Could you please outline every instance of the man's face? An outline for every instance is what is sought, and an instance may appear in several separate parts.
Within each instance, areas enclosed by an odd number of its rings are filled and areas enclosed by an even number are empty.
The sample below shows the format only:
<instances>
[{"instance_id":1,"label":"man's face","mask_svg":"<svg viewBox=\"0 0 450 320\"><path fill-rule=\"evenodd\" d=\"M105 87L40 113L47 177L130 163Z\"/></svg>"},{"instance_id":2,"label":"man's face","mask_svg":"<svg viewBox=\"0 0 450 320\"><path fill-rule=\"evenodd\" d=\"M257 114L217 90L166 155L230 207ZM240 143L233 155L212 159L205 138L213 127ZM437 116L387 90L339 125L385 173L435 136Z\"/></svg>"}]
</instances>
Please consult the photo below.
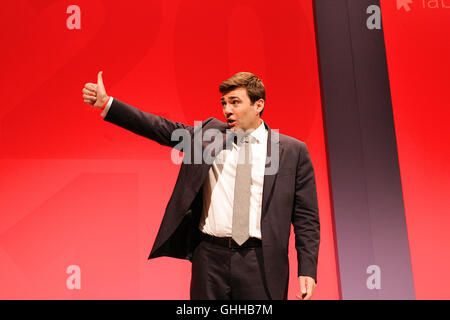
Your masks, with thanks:
<instances>
[{"instance_id":1,"label":"man's face","mask_svg":"<svg viewBox=\"0 0 450 320\"><path fill-rule=\"evenodd\" d=\"M221 98L221 103L223 107L223 110L227 123L231 130L236 131L240 129L245 131L249 129L255 129L260 125L259 114L264 106L264 100L261 99L252 104L247 92L246 88L239 87L225 94Z\"/></svg>"}]
</instances>

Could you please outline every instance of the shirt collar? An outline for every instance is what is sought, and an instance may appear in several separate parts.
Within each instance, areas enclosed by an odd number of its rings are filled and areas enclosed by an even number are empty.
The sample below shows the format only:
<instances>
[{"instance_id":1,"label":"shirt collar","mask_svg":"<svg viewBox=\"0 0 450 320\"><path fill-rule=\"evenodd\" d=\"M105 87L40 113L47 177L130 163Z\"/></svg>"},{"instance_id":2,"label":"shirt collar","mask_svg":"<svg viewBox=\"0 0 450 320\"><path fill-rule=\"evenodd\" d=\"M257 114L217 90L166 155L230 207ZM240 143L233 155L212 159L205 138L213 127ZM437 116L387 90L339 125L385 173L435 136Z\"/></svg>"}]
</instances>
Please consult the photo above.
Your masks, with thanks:
<instances>
[{"instance_id":1,"label":"shirt collar","mask_svg":"<svg viewBox=\"0 0 450 320\"><path fill-rule=\"evenodd\" d=\"M267 130L265 127L264 122L261 118L261 124L253 131L249 134L253 137L256 138L256 139L258 143L261 143L265 140L263 139L267 139Z\"/></svg>"}]
</instances>

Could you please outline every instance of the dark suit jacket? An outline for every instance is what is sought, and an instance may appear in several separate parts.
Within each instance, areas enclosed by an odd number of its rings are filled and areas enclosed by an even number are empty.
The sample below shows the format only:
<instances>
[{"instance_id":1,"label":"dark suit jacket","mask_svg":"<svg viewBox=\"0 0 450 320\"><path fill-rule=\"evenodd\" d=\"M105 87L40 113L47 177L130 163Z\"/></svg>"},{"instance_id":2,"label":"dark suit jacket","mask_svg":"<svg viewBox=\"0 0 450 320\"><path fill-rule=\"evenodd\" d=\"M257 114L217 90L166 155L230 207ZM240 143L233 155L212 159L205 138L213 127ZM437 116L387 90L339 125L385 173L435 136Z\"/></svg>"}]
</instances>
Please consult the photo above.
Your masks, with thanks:
<instances>
[{"instance_id":1,"label":"dark suit jacket","mask_svg":"<svg viewBox=\"0 0 450 320\"><path fill-rule=\"evenodd\" d=\"M314 171L306 144L294 138L281 134L275 139L277 133L271 130L265 122L268 133L267 151L270 157L271 143L279 143L279 173L264 176L261 222L262 244L265 280L272 299L286 299L289 274L288 249L291 224L293 224L298 261L298 275L312 276L317 282L317 265L320 236L320 229ZM168 203L155 243L148 259L165 256L191 260L193 251L199 242L200 231L198 227L202 210L202 186L211 165L206 163L196 164L183 162L171 197ZM199 132L214 128L223 133L224 148L227 124L212 117L202 122L202 127L192 127L141 111L118 100L114 99L104 120L112 123L166 146L175 147L180 142L171 140L172 132L176 129L186 129L194 138L194 131ZM209 142L202 142L204 148ZM192 137L192 151L194 146Z\"/></svg>"}]
</instances>

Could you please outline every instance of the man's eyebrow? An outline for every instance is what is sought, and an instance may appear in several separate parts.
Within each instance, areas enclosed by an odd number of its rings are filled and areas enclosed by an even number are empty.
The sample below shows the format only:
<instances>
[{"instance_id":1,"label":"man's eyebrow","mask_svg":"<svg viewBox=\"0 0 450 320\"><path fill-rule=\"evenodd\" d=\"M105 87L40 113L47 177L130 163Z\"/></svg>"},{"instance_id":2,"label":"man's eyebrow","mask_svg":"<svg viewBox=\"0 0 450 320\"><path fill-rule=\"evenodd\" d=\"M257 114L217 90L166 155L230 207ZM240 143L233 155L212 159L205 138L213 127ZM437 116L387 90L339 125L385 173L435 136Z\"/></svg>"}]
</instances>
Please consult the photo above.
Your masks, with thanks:
<instances>
[{"instance_id":1,"label":"man's eyebrow","mask_svg":"<svg viewBox=\"0 0 450 320\"><path fill-rule=\"evenodd\" d=\"M240 101L240 98L236 96L231 96L228 98L233 99L239 99ZM223 97L220 99L221 101L225 100Z\"/></svg>"}]
</instances>

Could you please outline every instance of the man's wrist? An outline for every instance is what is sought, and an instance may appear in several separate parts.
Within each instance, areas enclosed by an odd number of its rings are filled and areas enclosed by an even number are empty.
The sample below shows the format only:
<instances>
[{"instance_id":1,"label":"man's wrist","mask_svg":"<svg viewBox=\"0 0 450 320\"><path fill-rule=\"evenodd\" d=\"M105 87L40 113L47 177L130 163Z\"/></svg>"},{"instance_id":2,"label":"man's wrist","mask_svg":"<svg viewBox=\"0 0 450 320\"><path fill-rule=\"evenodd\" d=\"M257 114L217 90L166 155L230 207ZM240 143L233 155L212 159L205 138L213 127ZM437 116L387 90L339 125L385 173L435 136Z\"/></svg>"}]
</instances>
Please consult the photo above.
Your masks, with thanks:
<instances>
[{"instance_id":1,"label":"man's wrist","mask_svg":"<svg viewBox=\"0 0 450 320\"><path fill-rule=\"evenodd\" d=\"M314 279L315 281L317 278L317 273L315 272L308 272L304 271L302 272L298 272L298 277L302 276L303 277L310 277Z\"/></svg>"},{"instance_id":2,"label":"man's wrist","mask_svg":"<svg viewBox=\"0 0 450 320\"><path fill-rule=\"evenodd\" d=\"M108 113L110 108L113 101L113 97L108 97L108 99L106 103L103 107L105 107L102 110L101 115L104 119L105 118L107 114Z\"/></svg>"},{"instance_id":3,"label":"man's wrist","mask_svg":"<svg viewBox=\"0 0 450 320\"><path fill-rule=\"evenodd\" d=\"M108 103L110 99L110 98L111 97L107 96L104 103L100 109L103 111Z\"/></svg>"}]
</instances>

